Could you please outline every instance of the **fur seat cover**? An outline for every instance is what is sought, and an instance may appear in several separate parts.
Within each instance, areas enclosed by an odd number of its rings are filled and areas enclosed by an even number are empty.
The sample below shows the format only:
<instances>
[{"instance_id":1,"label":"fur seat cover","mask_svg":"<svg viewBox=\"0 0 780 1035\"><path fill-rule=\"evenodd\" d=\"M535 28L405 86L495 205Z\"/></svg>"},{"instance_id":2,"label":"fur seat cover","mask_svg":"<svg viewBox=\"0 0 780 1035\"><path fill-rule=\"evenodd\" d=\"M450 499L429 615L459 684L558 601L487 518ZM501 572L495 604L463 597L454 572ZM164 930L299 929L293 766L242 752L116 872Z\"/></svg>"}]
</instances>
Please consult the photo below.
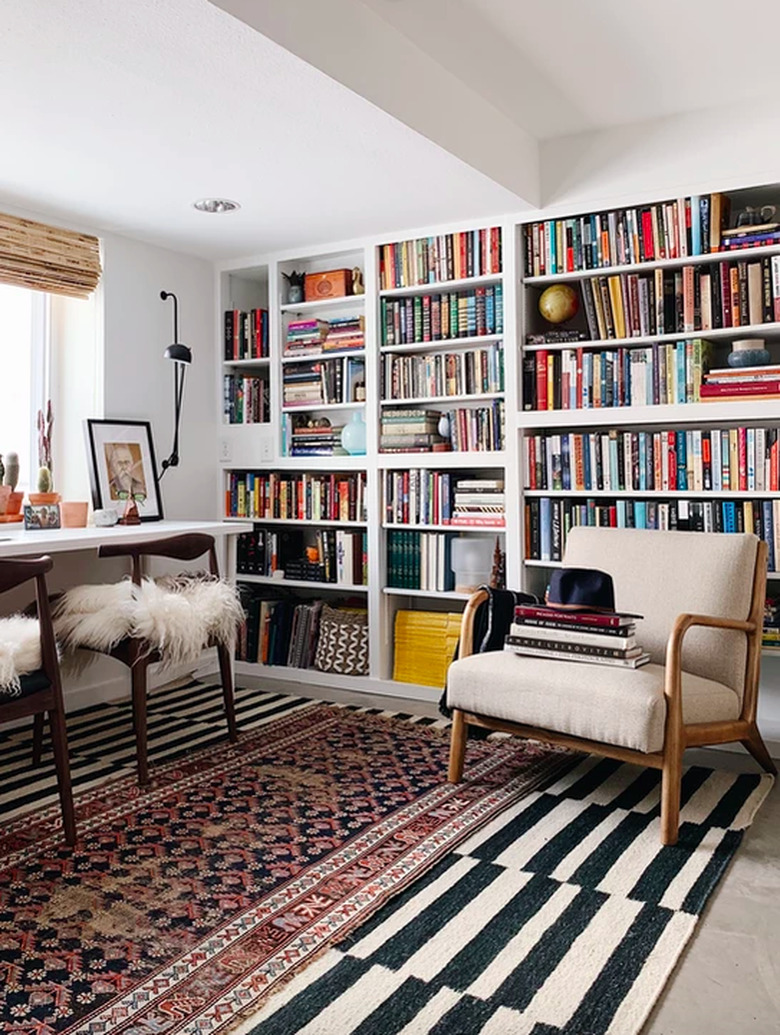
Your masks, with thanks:
<instances>
[{"instance_id":1,"label":"fur seat cover","mask_svg":"<svg viewBox=\"0 0 780 1035\"><path fill-rule=\"evenodd\" d=\"M227 582L207 576L184 575L143 580L141 586L135 586L129 579L115 584L78 586L67 591L54 605L54 626L59 641L68 652L84 647L103 652L109 651L121 641L130 636L146 641L150 653L157 650L164 665L170 666L197 660L202 649L210 643L217 642L232 648L238 624L245 618L236 589Z\"/></svg>"},{"instance_id":2,"label":"fur seat cover","mask_svg":"<svg viewBox=\"0 0 780 1035\"><path fill-rule=\"evenodd\" d=\"M20 692L20 677L41 668L40 629L38 620L20 615L14 615L0 619L0 696L17 696Z\"/></svg>"}]
</instances>

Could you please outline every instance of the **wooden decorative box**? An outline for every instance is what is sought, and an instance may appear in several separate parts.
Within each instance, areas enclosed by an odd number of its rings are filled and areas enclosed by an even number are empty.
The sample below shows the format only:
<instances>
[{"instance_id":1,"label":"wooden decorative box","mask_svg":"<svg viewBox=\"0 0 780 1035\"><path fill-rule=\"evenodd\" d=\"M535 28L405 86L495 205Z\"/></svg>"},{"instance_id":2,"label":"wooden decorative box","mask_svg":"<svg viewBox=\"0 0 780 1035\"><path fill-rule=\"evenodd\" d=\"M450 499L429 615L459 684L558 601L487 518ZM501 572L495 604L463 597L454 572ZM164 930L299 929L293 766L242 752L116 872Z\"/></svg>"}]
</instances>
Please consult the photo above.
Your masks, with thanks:
<instances>
[{"instance_id":1,"label":"wooden decorative box","mask_svg":"<svg viewBox=\"0 0 780 1035\"><path fill-rule=\"evenodd\" d=\"M346 296L352 292L352 271L348 269L338 269L309 274L305 275L305 300L309 301Z\"/></svg>"}]
</instances>

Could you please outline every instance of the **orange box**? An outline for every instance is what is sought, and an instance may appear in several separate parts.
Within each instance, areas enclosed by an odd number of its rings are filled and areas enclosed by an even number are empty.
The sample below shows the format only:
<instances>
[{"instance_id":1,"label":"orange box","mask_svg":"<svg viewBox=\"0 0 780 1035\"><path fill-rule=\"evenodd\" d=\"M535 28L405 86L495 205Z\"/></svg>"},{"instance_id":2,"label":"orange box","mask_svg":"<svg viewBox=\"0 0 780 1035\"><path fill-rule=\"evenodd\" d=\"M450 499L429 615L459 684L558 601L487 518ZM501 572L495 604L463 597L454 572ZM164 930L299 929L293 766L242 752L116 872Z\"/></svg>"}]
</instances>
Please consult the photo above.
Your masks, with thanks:
<instances>
[{"instance_id":1,"label":"orange box","mask_svg":"<svg viewBox=\"0 0 780 1035\"><path fill-rule=\"evenodd\" d=\"M309 301L346 296L352 292L352 271L346 268L309 274L305 275L305 300Z\"/></svg>"}]
</instances>

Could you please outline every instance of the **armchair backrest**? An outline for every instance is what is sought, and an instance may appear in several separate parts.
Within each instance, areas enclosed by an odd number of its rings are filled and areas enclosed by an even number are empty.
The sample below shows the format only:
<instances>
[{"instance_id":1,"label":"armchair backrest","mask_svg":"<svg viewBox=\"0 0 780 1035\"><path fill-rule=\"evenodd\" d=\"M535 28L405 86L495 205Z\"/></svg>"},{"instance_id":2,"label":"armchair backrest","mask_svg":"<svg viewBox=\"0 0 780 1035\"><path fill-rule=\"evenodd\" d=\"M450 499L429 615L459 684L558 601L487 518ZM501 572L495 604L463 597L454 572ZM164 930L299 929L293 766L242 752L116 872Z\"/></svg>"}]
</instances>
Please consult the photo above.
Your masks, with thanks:
<instances>
[{"instance_id":1,"label":"armchair backrest","mask_svg":"<svg viewBox=\"0 0 780 1035\"><path fill-rule=\"evenodd\" d=\"M755 535L583 527L575 527L568 534L564 562L568 566L598 568L611 574L614 583L617 610L640 613L645 617L637 623L637 639L650 654L652 662L664 664L667 640L677 615L688 612L747 621L750 613L759 540ZM745 634L700 628L690 630L685 640L683 666L686 671L724 683L742 696L745 681L747 646Z\"/></svg>"}]
</instances>

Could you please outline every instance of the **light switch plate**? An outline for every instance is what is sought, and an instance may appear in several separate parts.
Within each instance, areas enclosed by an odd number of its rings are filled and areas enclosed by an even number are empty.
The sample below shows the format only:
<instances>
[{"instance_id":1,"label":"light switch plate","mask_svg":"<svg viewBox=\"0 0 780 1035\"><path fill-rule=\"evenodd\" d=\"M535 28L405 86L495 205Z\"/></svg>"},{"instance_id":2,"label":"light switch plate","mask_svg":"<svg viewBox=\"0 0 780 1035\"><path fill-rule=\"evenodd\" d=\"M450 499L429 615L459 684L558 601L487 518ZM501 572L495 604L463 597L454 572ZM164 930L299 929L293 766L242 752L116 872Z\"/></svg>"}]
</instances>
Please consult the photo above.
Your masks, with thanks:
<instances>
[{"instance_id":1,"label":"light switch plate","mask_svg":"<svg viewBox=\"0 0 780 1035\"><path fill-rule=\"evenodd\" d=\"M220 461L225 462L230 462L232 459L232 442L227 438L220 438L219 457Z\"/></svg>"}]
</instances>

